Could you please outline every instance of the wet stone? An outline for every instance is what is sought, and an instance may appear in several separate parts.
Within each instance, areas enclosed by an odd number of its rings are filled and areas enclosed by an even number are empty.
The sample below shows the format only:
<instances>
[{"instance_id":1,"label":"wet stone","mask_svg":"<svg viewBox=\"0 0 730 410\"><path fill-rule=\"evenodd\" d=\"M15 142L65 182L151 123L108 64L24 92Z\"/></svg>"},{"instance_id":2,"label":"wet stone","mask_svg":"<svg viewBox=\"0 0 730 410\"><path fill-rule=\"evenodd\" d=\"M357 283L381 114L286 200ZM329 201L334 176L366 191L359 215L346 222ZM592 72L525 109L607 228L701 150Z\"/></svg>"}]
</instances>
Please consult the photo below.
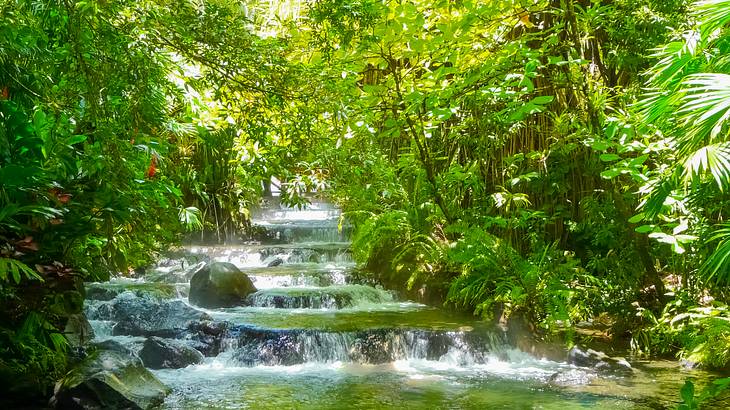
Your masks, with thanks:
<instances>
[{"instance_id":1,"label":"wet stone","mask_svg":"<svg viewBox=\"0 0 730 410\"><path fill-rule=\"evenodd\" d=\"M582 367L587 367L602 371L627 372L632 372L633 370L630 364L623 358L617 358L611 357L602 352L591 349L583 349L575 345L568 353L568 363Z\"/></svg>"},{"instance_id":2,"label":"wet stone","mask_svg":"<svg viewBox=\"0 0 730 410\"><path fill-rule=\"evenodd\" d=\"M112 335L148 336L177 337L185 331L191 322L212 319L205 313L189 306L181 300L163 300L147 297L140 297L132 292L124 292L108 302L86 304L86 313L89 319L111 321L117 322L112 329Z\"/></svg>"},{"instance_id":3,"label":"wet stone","mask_svg":"<svg viewBox=\"0 0 730 410\"><path fill-rule=\"evenodd\" d=\"M185 337L187 342L193 347L202 353L205 357L213 357L218 355L224 348L223 341L226 337L229 324L225 322L220 322L204 320L191 322L188 327Z\"/></svg>"},{"instance_id":4,"label":"wet stone","mask_svg":"<svg viewBox=\"0 0 730 410\"><path fill-rule=\"evenodd\" d=\"M198 364L202 362L204 358L200 352L183 341L171 339L166 339L152 336L146 340L140 353L140 357L146 367L153 369L171 368L172 369L182 368L192 364Z\"/></svg>"},{"instance_id":5,"label":"wet stone","mask_svg":"<svg viewBox=\"0 0 730 410\"><path fill-rule=\"evenodd\" d=\"M137 297L142 297L164 299L171 299L175 297L177 293L176 287L170 284L163 283L147 282L132 283L118 281L120 282L92 283L86 284L86 299L94 301L109 301L126 292L134 293Z\"/></svg>"}]
</instances>

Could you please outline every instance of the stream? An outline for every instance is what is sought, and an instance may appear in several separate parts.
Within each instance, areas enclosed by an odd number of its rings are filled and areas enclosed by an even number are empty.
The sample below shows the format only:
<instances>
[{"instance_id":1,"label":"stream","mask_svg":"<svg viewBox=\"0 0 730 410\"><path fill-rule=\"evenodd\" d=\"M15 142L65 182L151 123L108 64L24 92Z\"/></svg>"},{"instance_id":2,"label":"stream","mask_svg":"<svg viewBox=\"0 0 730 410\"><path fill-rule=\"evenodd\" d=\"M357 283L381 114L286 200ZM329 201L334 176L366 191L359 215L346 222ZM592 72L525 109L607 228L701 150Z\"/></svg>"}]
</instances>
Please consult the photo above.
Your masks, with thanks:
<instances>
[{"instance_id":1,"label":"stream","mask_svg":"<svg viewBox=\"0 0 730 410\"><path fill-rule=\"evenodd\" d=\"M339 211L326 203L315 203L307 210L277 209L262 212L254 221L266 230L269 244L226 246L185 246L185 258L168 258L146 273L147 280L117 279L105 284L91 284L85 311L94 329L96 342L114 340L139 353L147 337L152 335L185 340L206 355L202 362L177 369L152 369L153 374L172 389L161 407L165 409L346 409L566 409L583 408L638 409L675 408L679 400L679 391L686 377L705 378L709 375L686 369L671 361L630 361L633 370L626 372L605 371L532 356L512 347L508 335L493 326L470 317L398 298L390 291L354 282L351 273L354 267L346 234L338 230ZM197 261L208 260L233 263L249 276L259 291L250 297L248 306L204 310L188 303L189 278L184 275ZM169 317L187 321L192 312L214 330L193 332L167 331L167 313L158 313L152 329L137 322L122 324L118 315L125 297L130 307L139 302L134 289L155 289L157 285L166 292L164 305L181 312Z\"/></svg>"}]
</instances>

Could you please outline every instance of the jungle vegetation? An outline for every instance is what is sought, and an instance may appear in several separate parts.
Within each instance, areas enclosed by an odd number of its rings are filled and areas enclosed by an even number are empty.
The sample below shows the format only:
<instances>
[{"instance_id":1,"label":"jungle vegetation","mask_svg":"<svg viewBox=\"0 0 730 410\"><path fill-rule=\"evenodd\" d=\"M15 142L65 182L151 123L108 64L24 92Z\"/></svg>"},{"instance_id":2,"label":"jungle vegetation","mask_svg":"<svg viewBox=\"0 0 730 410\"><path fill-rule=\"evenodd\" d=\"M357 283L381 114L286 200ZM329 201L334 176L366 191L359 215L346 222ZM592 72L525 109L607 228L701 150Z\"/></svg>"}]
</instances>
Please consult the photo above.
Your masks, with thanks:
<instances>
[{"instance_id":1,"label":"jungle vegetation","mask_svg":"<svg viewBox=\"0 0 730 410\"><path fill-rule=\"evenodd\" d=\"M611 340L625 341L637 354L677 356L713 369L730 366L730 312L726 304L730 279L730 226L725 215L730 179L730 0L440 0L325 0L268 2L208 0L1 0L0 5L0 307L0 380L14 380L21 374L33 389L48 389L65 369L70 352L62 332L67 316L81 310L84 282L141 269L163 250L190 235L219 242L250 231L249 217L273 175L282 181L282 198L291 205L306 206L308 192L324 192L340 205L354 228L353 249L366 274L387 286L504 323L521 320L536 336L575 339L586 324Z\"/></svg>"}]
</instances>

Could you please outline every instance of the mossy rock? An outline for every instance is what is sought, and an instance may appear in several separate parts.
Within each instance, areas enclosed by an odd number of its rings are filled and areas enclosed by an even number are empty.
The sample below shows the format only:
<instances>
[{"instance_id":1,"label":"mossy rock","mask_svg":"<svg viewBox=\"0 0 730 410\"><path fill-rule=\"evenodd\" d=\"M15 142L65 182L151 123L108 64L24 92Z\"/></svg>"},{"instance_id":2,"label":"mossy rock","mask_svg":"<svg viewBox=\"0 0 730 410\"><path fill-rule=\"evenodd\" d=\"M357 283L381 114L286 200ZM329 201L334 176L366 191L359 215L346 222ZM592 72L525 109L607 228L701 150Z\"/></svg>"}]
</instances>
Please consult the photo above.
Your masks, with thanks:
<instances>
[{"instance_id":1,"label":"mossy rock","mask_svg":"<svg viewBox=\"0 0 730 410\"><path fill-rule=\"evenodd\" d=\"M75 348L81 347L89 343L94 337L94 333L93 328L84 314L73 314L68 317L64 331L64 335L69 343L69 345Z\"/></svg>"},{"instance_id":2,"label":"mossy rock","mask_svg":"<svg viewBox=\"0 0 730 410\"><path fill-rule=\"evenodd\" d=\"M78 366L57 383L54 396L52 401L57 408L64 409L150 409L162 404L170 389L161 382L148 370L144 367L140 359L122 351L106 350L98 350L90 355Z\"/></svg>"},{"instance_id":3,"label":"mossy rock","mask_svg":"<svg viewBox=\"0 0 730 410\"><path fill-rule=\"evenodd\" d=\"M242 305L246 297L250 294L257 291L250 278L242 272L233 264L224 262L214 262L201 267L193 276L190 282L189 301L195 305L208 308L229 307Z\"/></svg>"}]
</instances>

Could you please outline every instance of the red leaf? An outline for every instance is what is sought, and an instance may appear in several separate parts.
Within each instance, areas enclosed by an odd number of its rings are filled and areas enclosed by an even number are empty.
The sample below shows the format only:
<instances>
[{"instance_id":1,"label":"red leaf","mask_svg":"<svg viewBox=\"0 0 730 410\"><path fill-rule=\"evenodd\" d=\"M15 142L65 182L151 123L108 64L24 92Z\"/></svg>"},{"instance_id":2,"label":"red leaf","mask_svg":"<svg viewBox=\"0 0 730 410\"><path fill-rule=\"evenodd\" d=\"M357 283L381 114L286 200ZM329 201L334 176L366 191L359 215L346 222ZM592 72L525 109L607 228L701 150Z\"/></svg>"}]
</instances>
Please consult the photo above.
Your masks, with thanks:
<instances>
[{"instance_id":1,"label":"red leaf","mask_svg":"<svg viewBox=\"0 0 730 410\"><path fill-rule=\"evenodd\" d=\"M152 156L149 167L145 175L146 175L147 178L152 178L155 176L156 172L156 157Z\"/></svg>"}]
</instances>

